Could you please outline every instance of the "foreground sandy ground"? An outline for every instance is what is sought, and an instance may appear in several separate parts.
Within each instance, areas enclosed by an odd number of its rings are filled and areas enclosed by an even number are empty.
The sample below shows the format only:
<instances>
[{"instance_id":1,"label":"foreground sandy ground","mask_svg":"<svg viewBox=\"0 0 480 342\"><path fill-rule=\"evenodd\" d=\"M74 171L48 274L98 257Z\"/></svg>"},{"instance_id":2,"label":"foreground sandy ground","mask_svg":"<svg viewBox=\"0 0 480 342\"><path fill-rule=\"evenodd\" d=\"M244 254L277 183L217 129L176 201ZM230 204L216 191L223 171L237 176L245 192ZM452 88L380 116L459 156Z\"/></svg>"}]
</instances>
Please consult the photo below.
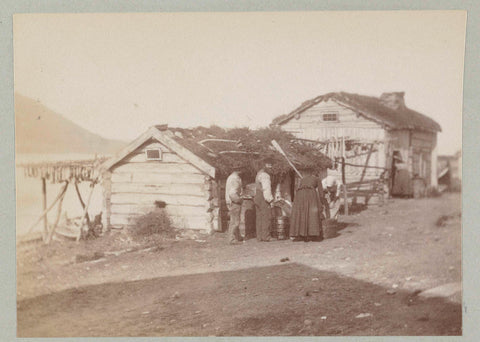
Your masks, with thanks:
<instances>
[{"instance_id":1,"label":"foreground sandy ground","mask_svg":"<svg viewBox=\"0 0 480 342\"><path fill-rule=\"evenodd\" d=\"M154 238L138 242L121 233L79 243L57 241L48 246L33 244L18 246L17 271L18 337L67 336L208 336L327 335L461 335L461 292L451 293L434 298L426 298L418 293L441 285L461 282L461 226L459 194L446 194L441 197L416 200L393 199L382 207L373 207L347 217L341 215L337 235L321 242L302 242L280 241L265 243L249 240L240 245L227 245L223 234L189 240L166 240Z\"/></svg>"}]
</instances>

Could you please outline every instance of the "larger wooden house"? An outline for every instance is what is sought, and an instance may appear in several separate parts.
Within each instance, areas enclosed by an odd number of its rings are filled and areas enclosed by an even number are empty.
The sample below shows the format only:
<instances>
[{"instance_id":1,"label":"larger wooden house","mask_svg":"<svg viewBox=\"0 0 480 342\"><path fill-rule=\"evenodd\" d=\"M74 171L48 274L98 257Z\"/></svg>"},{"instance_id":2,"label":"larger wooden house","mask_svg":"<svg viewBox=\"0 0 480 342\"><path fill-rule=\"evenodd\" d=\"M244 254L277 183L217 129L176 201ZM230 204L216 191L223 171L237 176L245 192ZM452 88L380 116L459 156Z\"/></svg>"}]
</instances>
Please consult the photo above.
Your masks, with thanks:
<instances>
[{"instance_id":1,"label":"larger wooden house","mask_svg":"<svg viewBox=\"0 0 480 342\"><path fill-rule=\"evenodd\" d=\"M297 137L325 143L326 153L331 157L344 157L346 161L346 183L357 183L385 176L385 171L390 171L390 193L401 195L412 195L414 180L421 180L425 187L437 185L437 133L441 131L440 125L430 118L405 106L404 92L384 93L379 98L342 92L337 92L318 96L303 103L290 113L276 118L272 124L292 133ZM333 174L340 178L339 169L329 170L329 174ZM408 177L397 177L400 174Z\"/></svg>"}]
</instances>

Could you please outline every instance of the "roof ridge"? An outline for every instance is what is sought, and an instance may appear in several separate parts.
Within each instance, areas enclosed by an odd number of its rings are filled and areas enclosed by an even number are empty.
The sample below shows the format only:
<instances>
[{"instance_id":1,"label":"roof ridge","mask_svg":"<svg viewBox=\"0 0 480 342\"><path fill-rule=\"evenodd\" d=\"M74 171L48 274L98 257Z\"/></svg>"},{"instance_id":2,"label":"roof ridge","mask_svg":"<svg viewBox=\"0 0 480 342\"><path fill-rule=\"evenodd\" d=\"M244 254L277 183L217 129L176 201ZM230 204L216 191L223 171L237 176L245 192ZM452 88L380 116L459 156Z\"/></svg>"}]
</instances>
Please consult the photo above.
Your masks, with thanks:
<instances>
[{"instance_id":1,"label":"roof ridge","mask_svg":"<svg viewBox=\"0 0 480 342\"><path fill-rule=\"evenodd\" d=\"M309 100L305 101L298 107L288 114L281 115L273 119L272 125L280 126L308 109L323 101L332 99L341 102L345 102L345 104L354 107L349 109L358 110L359 114L363 114L368 120L379 121L394 129L417 129L437 132L441 130L441 126L433 119L426 115L412 109L405 105L397 109L392 108L384 104L378 97L341 91L339 92L332 92L317 96Z\"/></svg>"}]
</instances>

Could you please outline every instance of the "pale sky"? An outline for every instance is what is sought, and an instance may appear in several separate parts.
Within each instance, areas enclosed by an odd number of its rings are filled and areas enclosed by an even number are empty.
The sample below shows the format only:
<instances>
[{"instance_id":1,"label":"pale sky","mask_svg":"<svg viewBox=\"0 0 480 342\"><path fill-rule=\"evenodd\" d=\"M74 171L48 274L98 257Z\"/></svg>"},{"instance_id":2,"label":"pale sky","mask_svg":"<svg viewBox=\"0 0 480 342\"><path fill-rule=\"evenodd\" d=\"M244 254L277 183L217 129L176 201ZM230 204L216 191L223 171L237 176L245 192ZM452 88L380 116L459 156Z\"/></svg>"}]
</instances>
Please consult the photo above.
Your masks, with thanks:
<instances>
[{"instance_id":1,"label":"pale sky","mask_svg":"<svg viewBox=\"0 0 480 342\"><path fill-rule=\"evenodd\" d=\"M36 100L80 125L105 137L130 141L152 125L164 123L174 126L188 127L214 124L226 127L256 127L268 125L274 117L290 112L306 100L333 91L343 91L379 97L382 92L405 91L406 106L434 118L443 127L439 137L439 154L452 154L461 147L462 87L466 11L398 11L394 12L309 12L97 14L23 14L14 16L14 57L15 91Z\"/></svg>"}]
</instances>

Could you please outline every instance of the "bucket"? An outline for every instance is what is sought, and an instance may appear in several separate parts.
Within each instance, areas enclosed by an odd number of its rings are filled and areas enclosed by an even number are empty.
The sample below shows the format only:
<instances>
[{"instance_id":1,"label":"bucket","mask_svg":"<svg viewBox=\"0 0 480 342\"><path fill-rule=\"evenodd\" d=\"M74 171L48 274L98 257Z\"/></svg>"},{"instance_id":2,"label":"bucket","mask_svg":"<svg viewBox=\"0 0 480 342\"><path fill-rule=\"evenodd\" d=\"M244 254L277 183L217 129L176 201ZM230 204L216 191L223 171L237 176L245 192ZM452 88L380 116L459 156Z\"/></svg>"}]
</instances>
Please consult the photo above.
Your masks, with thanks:
<instances>
[{"instance_id":1,"label":"bucket","mask_svg":"<svg viewBox=\"0 0 480 342\"><path fill-rule=\"evenodd\" d=\"M287 216L279 216L277 217L276 218L276 224L277 238L280 240L284 240L288 237L289 221Z\"/></svg>"},{"instance_id":2,"label":"bucket","mask_svg":"<svg viewBox=\"0 0 480 342\"><path fill-rule=\"evenodd\" d=\"M324 239L332 238L337 236L337 220L335 219L326 219L322 222L323 224L323 235Z\"/></svg>"},{"instance_id":3,"label":"bucket","mask_svg":"<svg viewBox=\"0 0 480 342\"><path fill-rule=\"evenodd\" d=\"M245 199L243 202L243 211L244 209L243 216L244 224L245 228L244 235L247 240L256 236L256 219L255 206L252 199Z\"/></svg>"}]
</instances>

